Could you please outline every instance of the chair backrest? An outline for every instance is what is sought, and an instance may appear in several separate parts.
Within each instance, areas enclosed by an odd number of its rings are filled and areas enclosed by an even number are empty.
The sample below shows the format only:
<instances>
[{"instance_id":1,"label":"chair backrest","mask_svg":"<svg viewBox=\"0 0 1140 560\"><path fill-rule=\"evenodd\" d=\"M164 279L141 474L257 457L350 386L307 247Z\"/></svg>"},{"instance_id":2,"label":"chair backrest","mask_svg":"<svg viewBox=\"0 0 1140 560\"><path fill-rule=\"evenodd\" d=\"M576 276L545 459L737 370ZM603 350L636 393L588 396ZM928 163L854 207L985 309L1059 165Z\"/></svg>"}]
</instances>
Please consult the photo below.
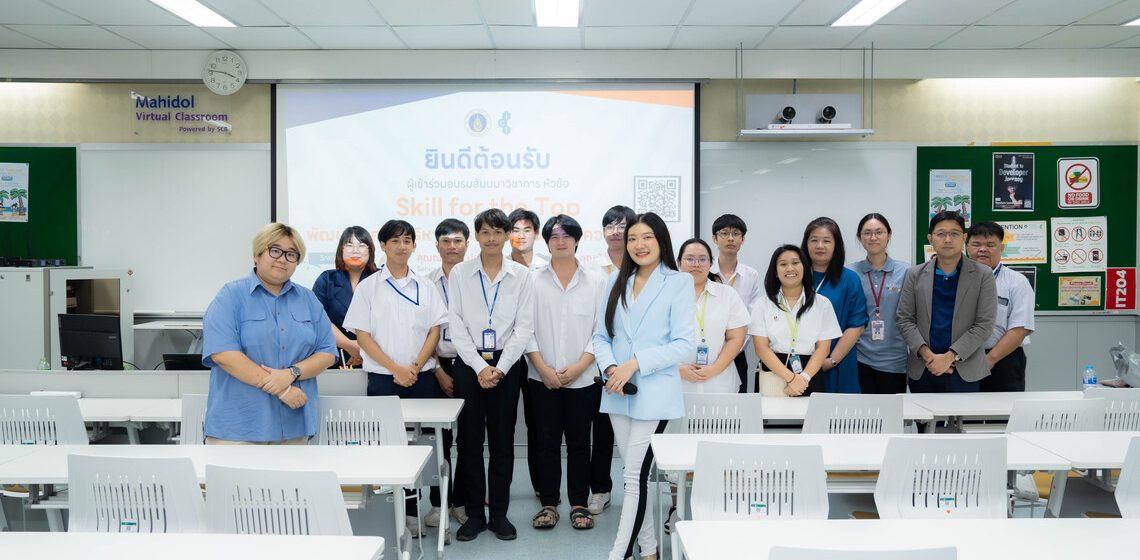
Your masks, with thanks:
<instances>
[{"instance_id":1,"label":"chair backrest","mask_svg":"<svg viewBox=\"0 0 1140 560\"><path fill-rule=\"evenodd\" d=\"M1006 437L913 436L909 437L893 437L889 441L874 493L875 503L881 519L969 518L1005 518L1007 509L1006 486Z\"/></svg>"},{"instance_id":2,"label":"chair backrest","mask_svg":"<svg viewBox=\"0 0 1140 560\"><path fill-rule=\"evenodd\" d=\"M88 437L77 400L74 396L53 395L0 395L0 445L87 445Z\"/></svg>"},{"instance_id":3,"label":"chair backrest","mask_svg":"<svg viewBox=\"0 0 1140 560\"><path fill-rule=\"evenodd\" d=\"M1106 401L1105 412L1104 431L1140 431L1140 388L1127 388L1093 387L1084 391L1084 398L1102 398Z\"/></svg>"},{"instance_id":4,"label":"chair backrest","mask_svg":"<svg viewBox=\"0 0 1140 560\"><path fill-rule=\"evenodd\" d=\"M204 423L208 396L201 394L183 394L181 400L181 427L179 443L183 445L200 445L204 443Z\"/></svg>"},{"instance_id":5,"label":"chair backrest","mask_svg":"<svg viewBox=\"0 0 1140 560\"><path fill-rule=\"evenodd\" d=\"M68 531L73 532L191 533L202 533L206 531L205 506L192 461L188 458L135 458L90 456L71 454L68 458L69 517Z\"/></svg>"},{"instance_id":6,"label":"chair backrest","mask_svg":"<svg viewBox=\"0 0 1140 560\"><path fill-rule=\"evenodd\" d=\"M710 393L683 393L685 415L678 421L670 422L671 431L678 433L705 434L757 434L763 432L763 424L760 394Z\"/></svg>"},{"instance_id":7,"label":"chair backrest","mask_svg":"<svg viewBox=\"0 0 1140 560\"><path fill-rule=\"evenodd\" d=\"M1099 398L1051 399L1020 399L1013 401L1006 432L1057 432L1080 431L1104 431L1105 400Z\"/></svg>"},{"instance_id":8,"label":"chair backrest","mask_svg":"<svg viewBox=\"0 0 1140 560\"><path fill-rule=\"evenodd\" d=\"M903 434L903 395L892 395L813 393L809 399L802 433L819 434Z\"/></svg>"},{"instance_id":9,"label":"chair backrest","mask_svg":"<svg viewBox=\"0 0 1140 560\"><path fill-rule=\"evenodd\" d=\"M957 547L949 547L897 550L843 550L804 548L796 548L780 546L776 546L771 548L768 556L769 560L957 560Z\"/></svg>"},{"instance_id":10,"label":"chair backrest","mask_svg":"<svg viewBox=\"0 0 1140 560\"><path fill-rule=\"evenodd\" d=\"M1115 491L1115 498L1122 517L1127 518L1140 518L1140 437L1133 437L1127 450L1123 467L1120 473Z\"/></svg>"},{"instance_id":11,"label":"chair backrest","mask_svg":"<svg viewBox=\"0 0 1140 560\"><path fill-rule=\"evenodd\" d=\"M365 397L345 396L321 396L320 401L319 423L317 445L407 445L407 434L402 415L399 397L391 396Z\"/></svg>"},{"instance_id":12,"label":"chair backrest","mask_svg":"<svg viewBox=\"0 0 1140 560\"><path fill-rule=\"evenodd\" d=\"M753 518L808 519L827 519L829 509L821 446L746 444L700 441L698 445L692 495L692 511L694 520L748 519Z\"/></svg>"},{"instance_id":13,"label":"chair backrest","mask_svg":"<svg viewBox=\"0 0 1140 560\"><path fill-rule=\"evenodd\" d=\"M342 493L335 473L328 471L283 471L235 468L207 464L206 474L208 524L211 533L294 535L323 535L352 536L352 531Z\"/></svg>"}]
</instances>

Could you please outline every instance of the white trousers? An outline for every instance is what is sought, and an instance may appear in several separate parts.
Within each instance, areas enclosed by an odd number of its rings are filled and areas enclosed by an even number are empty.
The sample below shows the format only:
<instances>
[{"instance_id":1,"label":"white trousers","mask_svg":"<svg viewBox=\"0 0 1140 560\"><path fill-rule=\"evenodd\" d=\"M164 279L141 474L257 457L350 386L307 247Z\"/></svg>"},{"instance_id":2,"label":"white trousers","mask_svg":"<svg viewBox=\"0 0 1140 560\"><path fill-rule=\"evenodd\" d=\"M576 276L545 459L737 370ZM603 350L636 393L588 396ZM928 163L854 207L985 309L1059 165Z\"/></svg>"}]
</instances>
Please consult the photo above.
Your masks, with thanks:
<instances>
[{"instance_id":1,"label":"white trousers","mask_svg":"<svg viewBox=\"0 0 1140 560\"><path fill-rule=\"evenodd\" d=\"M650 446L650 436L655 433L664 433L668 420L637 420L620 414L611 414L610 418L613 428L615 440L624 465L624 500L615 542L609 556L609 560L623 560L633 556L634 542L636 542L641 556L657 553L658 545L656 538L652 501L653 493L647 488L653 462Z\"/></svg>"}]
</instances>

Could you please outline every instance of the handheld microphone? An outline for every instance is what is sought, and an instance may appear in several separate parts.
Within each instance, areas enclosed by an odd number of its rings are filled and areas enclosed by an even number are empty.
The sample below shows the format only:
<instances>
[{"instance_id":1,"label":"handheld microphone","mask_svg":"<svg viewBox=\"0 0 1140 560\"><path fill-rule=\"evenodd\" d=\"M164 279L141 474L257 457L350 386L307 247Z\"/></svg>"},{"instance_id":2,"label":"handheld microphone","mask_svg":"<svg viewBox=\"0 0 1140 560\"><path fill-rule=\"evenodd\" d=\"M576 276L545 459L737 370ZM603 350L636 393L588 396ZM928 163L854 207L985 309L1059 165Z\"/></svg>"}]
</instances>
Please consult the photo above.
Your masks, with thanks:
<instances>
[{"instance_id":1,"label":"handheld microphone","mask_svg":"<svg viewBox=\"0 0 1140 560\"><path fill-rule=\"evenodd\" d=\"M637 393L637 386L632 383L628 382L623 386L622 392L628 395L633 395ZM600 376L594 376L594 382L600 384L605 385L606 381Z\"/></svg>"}]
</instances>

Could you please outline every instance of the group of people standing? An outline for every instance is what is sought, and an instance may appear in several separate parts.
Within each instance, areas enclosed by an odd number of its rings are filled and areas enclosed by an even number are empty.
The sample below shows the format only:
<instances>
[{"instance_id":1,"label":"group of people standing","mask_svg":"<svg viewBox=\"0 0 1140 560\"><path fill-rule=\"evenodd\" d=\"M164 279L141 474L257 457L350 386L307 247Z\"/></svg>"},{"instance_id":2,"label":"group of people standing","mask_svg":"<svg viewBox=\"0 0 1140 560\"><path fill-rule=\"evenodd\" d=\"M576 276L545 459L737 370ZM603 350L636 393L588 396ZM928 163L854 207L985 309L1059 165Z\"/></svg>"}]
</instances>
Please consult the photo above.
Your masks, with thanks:
<instances>
[{"instance_id":1,"label":"group of people standing","mask_svg":"<svg viewBox=\"0 0 1140 560\"><path fill-rule=\"evenodd\" d=\"M529 210L486 210L473 219L477 257L465 260L472 232L462 220L444 219L434 231L441 267L423 276L408 265L417 243L415 227L402 220L387 221L376 234L384 264L377 265L377 245L364 227L347 227L338 243L334 269L322 273L310 291L289 280L306 249L298 231L281 223L268 224L253 238L254 271L224 286L205 314L203 362L212 368L205 432L208 443L305 443L316 431L316 375L335 364L368 372L368 395L465 399L455 436L457 459L452 504L441 504L438 489L432 489L426 524L434 527L448 512L461 523L456 538L470 541L487 529L504 541L518 535L507 517L514 464L514 435L520 394L527 433L529 474L541 508L532 518L532 527L546 530L558 524L562 479L561 445L565 441L568 520L575 529L589 530L610 501L612 452L616 442L624 467L624 501L611 558L655 557L657 547L647 484L653 458L648 439L683 414L683 392L758 392L765 395L795 397L817 392L874 393L1024 390L1025 355L1021 348L1033 326L1033 295L1024 276L1000 266L1002 231L993 221L976 224L967 231L962 217L949 211L934 215L928 230L935 258L913 267L887 255L892 230L886 217L868 213L855 231L867 257L847 266L843 236L836 221L822 216L806 225L800 245L777 246L764 274L737 259L749 231L743 219L730 214L716 218L711 229L714 247L698 237L682 242L675 254L666 224L658 216L615 205L601 218L609 256L603 266L587 265L575 256L584 229L572 216L556 215L543 222ZM759 361L753 386L744 349L750 339ZM533 252L539 234L549 250L549 259ZM451 432L443 431L445 458L450 462ZM407 527L418 535L418 520L410 516Z\"/></svg>"}]
</instances>

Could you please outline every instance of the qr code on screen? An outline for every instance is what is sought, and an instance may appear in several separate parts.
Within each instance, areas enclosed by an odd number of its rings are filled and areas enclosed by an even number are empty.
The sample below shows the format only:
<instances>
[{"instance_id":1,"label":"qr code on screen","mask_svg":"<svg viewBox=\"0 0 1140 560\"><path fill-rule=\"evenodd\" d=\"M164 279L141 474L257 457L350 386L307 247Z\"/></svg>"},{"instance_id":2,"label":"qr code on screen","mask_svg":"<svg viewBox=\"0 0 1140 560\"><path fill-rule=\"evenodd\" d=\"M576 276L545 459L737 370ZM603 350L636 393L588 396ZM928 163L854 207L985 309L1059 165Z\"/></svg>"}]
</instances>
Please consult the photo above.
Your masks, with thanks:
<instances>
[{"instance_id":1,"label":"qr code on screen","mask_svg":"<svg viewBox=\"0 0 1140 560\"><path fill-rule=\"evenodd\" d=\"M679 176L635 176L635 212L639 213L653 212L659 215L666 222L680 222L681 189Z\"/></svg>"}]
</instances>

